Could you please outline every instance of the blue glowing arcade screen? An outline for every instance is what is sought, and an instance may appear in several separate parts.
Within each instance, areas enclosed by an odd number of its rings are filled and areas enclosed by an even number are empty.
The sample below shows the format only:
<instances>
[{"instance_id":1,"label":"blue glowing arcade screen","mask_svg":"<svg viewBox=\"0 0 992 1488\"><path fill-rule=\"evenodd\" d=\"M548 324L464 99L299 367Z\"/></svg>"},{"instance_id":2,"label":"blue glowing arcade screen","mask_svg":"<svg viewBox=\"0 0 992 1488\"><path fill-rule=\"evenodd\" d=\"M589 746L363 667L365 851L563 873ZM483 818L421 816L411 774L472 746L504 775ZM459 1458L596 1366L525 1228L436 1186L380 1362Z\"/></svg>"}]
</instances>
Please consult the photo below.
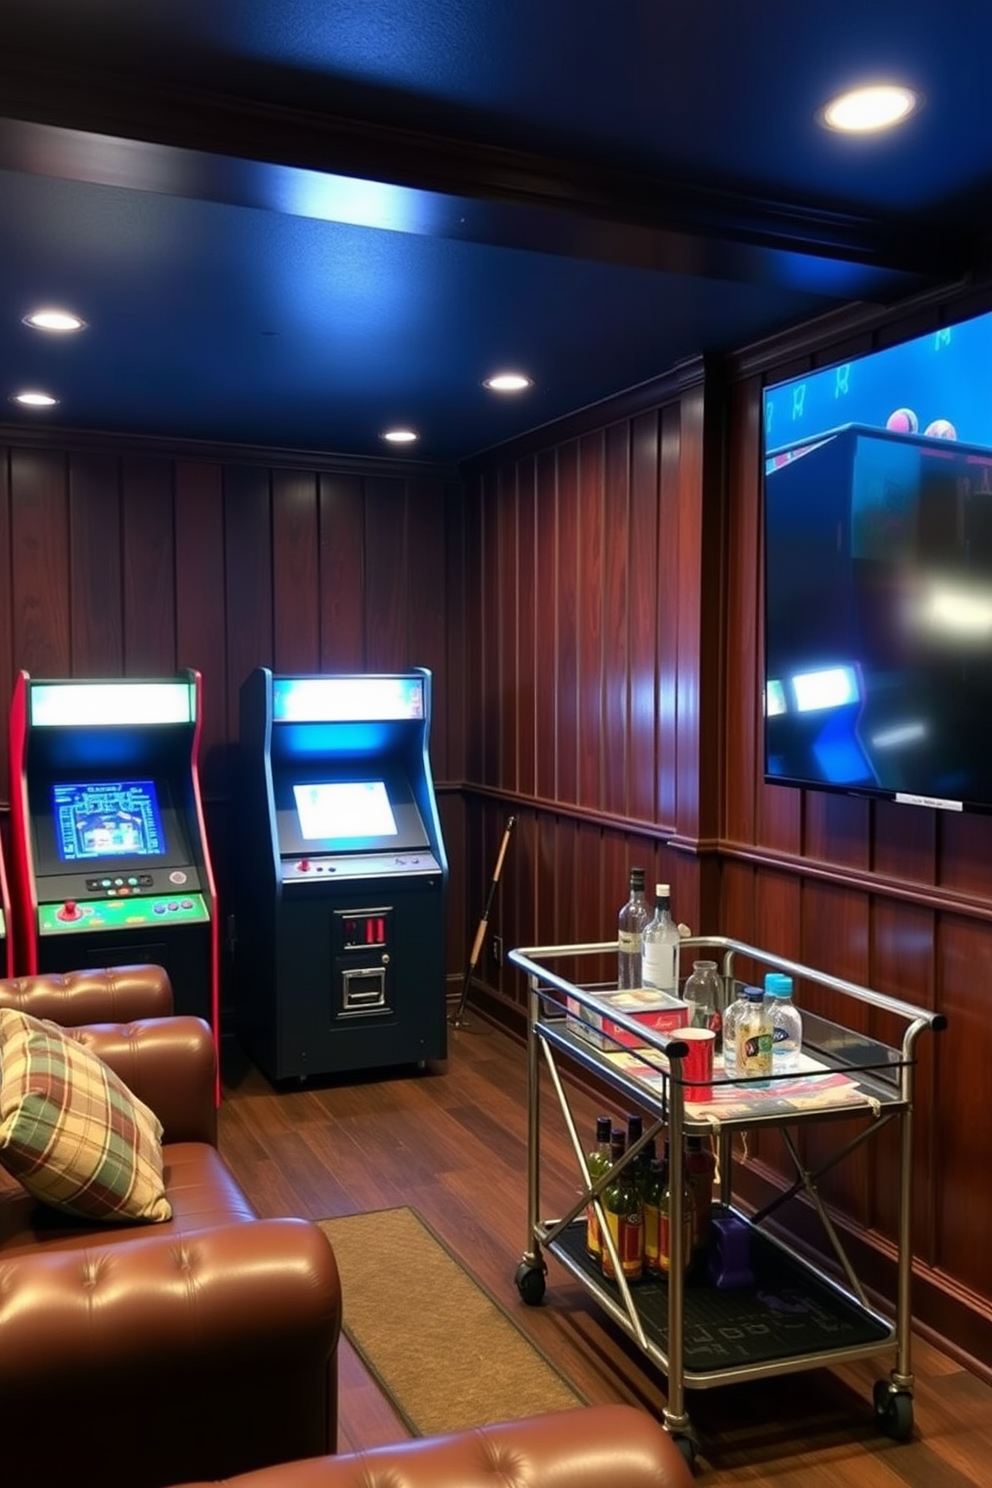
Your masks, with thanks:
<instances>
[{"instance_id":1,"label":"blue glowing arcade screen","mask_svg":"<svg viewBox=\"0 0 992 1488\"><path fill-rule=\"evenodd\" d=\"M151 780L53 784L52 799L57 851L62 862L89 861L108 858L160 856L167 850L156 786Z\"/></svg>"},{"instance_id":2,"label":"blue glowing arcade screen","mask_svg":"<svg viewBox=\"0 0 992 1488\"><path fill-rule=\"evenodd\" d=\"M336 842L359 838L396 836L397 827L384 782L380 780L362 780L294 784L293 789L301 834L304 840Z\"/></svg>"}]
</instances>

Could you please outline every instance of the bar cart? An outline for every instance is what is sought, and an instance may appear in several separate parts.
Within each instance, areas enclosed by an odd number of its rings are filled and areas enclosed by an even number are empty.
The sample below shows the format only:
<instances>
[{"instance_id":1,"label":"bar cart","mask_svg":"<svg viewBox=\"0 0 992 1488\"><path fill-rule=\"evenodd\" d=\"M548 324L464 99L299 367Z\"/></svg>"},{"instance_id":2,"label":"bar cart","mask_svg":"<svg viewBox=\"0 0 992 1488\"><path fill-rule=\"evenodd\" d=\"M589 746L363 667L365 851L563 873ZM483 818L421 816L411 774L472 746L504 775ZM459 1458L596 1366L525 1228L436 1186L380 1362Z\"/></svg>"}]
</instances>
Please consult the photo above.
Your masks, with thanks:
<instances>
[{"instance_id":1,"label":"bar cart","mask_svg":"<svg viewBox=\"0 0 992 1488\"><path fill-rule=\"evenodd\" d=\"M717 959L724 1009L742 988L734 969L738 958L833 993L887 1015L902 1037L893 1047L804 1009L800 1070L761 1081L726 1075L719 1057L706 1087L686 1085L682 1067L689 1048L676 1031L658 1032L615 1003L616 984L568 979L553 964L581 970L583 958L598 958L600 968L616 953L615 942L513 949L508 959L528 976L528 1240L514 1279L523 1302L537 1306L546 1294L546 1251L558 1260L668 1378L664 1424L691 1466L699 1448L686 1408L686 1390L770 1377L894 1350L894 1366L874 1387L873 1402L878 1427L898 1440L912 1433L911 1290L912 1139L916 1045L921 1034L943 1029L945 1017L725 936L683 939L682 945ZM670 1270L663 1279L627 1281L603 1210L603 1194L616 1170L592 1180L563 1079L566 1069L590 1073L643 1114L643 1133L622 1159L630 1163L663 1131L670 1147ZM894 1122L899 1132L897 1293L892 1318L871 1305L817 1189L819 1177ZM746 1213L733 1202L731 1144L734 1134L777 1128L796 1178L758 1212ZM695 1135L713 1143L718 1175L711 1217L711 1243L704 1277L687 1281L683 1212L684 1139ZM575 1156L581 1187L571 1208L553 1220L541 1217L542 1058ZM799 1192L810 1200L836 1262L836 1276L819 1270L765 1223ZM856 1131L812 1171L807 1167L797 1127L853 1118ZM593 1207L614 1274L609 1280L585 1249L587 1207Z\"/></svg>"}]
</instances>

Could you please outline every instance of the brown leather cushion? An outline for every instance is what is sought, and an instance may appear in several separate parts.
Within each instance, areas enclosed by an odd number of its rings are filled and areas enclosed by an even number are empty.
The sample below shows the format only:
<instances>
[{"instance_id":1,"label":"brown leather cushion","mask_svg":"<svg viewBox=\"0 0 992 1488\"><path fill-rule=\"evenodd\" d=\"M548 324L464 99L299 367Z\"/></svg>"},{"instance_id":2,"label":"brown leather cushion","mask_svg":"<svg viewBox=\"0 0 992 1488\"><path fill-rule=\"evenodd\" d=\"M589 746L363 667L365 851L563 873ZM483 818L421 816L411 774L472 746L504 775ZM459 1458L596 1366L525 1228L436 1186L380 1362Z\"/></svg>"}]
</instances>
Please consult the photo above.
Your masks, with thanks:
<instances>
[{"instance_id":1,"label":"brown leather cushion","mask_svg":"<svg viewBox=\"0 0 992 1488\"><path fill-rule=\"evenodd\" d=\"M156 1235L189 1234L221 1224L250 1221L258 1217L217 1151L204 1142L166 1144L163 1150L166 1193L174 1211L172 1219L153 1226ZM93 1225L57 1212L35 1201L12 1179L0 1173L0 1259L23 1251L52 1246L60 1251L124 1242L136 1235L149 1233L147 1224Z\"/></svg>"}]
</instances>

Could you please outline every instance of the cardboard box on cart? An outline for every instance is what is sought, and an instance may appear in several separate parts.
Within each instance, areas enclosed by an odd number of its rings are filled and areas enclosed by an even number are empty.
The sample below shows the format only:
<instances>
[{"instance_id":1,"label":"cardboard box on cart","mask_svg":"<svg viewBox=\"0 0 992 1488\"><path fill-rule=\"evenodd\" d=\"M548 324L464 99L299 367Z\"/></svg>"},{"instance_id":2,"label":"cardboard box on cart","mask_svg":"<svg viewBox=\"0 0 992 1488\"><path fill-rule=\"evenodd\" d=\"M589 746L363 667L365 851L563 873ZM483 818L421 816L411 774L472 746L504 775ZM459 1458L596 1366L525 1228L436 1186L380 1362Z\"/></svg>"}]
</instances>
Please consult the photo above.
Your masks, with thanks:
<instances>
[{"instance_id":1,"label":"cardboard box on cart","mask_svg":"<svg viewBox=\"0 0 992 1488\"><path fill-rule=\"evenodd\" d=\"M639 1038L609 1018L606 1008L615 1008L647 1029L666 1034L691 1023L691 1011L687 1002L654 989L643 988L626 991L600 994L597 999L604 1011L594 1010L579 1003L577 999L568 996L566 1027L582 1039L603 1050L646 1047L648 1040Z\"/></svg>"}]
</instances>

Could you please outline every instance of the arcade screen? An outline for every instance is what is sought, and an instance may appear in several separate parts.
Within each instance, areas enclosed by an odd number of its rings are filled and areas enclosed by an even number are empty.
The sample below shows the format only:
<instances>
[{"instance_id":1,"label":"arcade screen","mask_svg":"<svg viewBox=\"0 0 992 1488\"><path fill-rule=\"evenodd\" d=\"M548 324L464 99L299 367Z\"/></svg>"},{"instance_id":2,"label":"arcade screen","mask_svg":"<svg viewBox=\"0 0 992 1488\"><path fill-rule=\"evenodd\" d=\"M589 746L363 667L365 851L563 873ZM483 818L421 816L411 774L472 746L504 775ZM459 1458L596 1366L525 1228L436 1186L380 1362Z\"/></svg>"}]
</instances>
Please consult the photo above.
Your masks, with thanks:
<instances>
[{"instance_id":1,"label":"arcade screen","mask_svg":"<svg viewBox=\"0 0 992 1488\"><path fill-rule=\"evenodd\" d=\"M960 809L992 809L992 758L986 744L992 730L992 315L986 314L769 388L764 398L764 727L765 780Z\"/></svg>"},{"instance_id":2,"label":"arcade screen","mask_svg":"<svg viewBox=\"0 0 992 1488\"><path fill-rule=\"evenodd\" d=\"M57 853L62 862L81 862L112 858L160 856L166 852L166 842L156 786L152 780L115 780L80 783L61 783L52 785L52 803Z\"/></svg>"},{"instance_id":3,"label":"arcade screen","mask_svg":"<svg viewBox=\"0 0 992 1488\"><path fill-rule=\"evenodd\" d=\"M339 842L359 838L395 836L398 829L383 780L364 780L294 784L293 791L301 835L305 841Z\"/></svg>"}]
</instances>

